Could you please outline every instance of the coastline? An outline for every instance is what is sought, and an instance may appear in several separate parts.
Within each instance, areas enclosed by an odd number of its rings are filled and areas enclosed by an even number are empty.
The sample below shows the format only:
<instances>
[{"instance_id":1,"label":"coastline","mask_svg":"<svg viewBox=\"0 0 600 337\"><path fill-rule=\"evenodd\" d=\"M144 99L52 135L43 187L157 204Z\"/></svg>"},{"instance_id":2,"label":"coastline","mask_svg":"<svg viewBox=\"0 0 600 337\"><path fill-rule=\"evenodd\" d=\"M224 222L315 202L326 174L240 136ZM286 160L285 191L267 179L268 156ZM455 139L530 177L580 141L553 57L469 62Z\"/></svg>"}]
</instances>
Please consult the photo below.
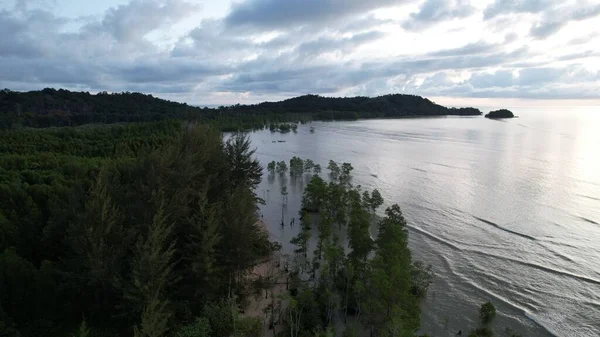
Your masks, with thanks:
<instances>
[{"instance_id":1,"label":"coastline","mask_svg":"<svg viewBox=\"0 0 600 337\"><path fill-rule=\"evenodd\" d=\"M263 289L249 297L247 306L241 316L248 317L263 318L264 337L274 336L280 332L282 327L279 323L281 314L285 305L282 301L280 297L286 293L286 273L281 267L281 254L278 252L272 252L267 260L254 266L250 272L250 281L255 282L260 282L266 285ZM256 224L271 237L272 236L265 222L260 218Z\"/></svg>"}]
</instances>

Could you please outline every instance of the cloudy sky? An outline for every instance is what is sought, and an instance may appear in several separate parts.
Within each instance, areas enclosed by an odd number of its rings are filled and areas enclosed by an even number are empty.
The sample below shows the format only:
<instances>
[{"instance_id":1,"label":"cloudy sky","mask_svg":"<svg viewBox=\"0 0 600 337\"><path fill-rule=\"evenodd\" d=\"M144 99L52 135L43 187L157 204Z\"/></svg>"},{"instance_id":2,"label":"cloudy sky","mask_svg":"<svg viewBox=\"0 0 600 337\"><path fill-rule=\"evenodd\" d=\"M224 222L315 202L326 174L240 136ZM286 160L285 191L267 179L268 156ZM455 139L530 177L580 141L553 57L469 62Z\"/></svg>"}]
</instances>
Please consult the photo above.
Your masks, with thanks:
<instances>
[{"instance_id":1,"label":"cloudy sky","mask_svg":"<svg viewBox=\"0 0 600 337\"><path fill-rule=\"evenodd\" d=\"M600 0L252 0L106 0L0 0L0 88L23 91L50 87L89 91L138 91L193 104L253 103L310 93L332 96L377 95L391 93L412 93L435 98L440 101L459 105L469 101L519 100L548 101L556 99L600 103Z\"/></svg>"}]
</instances>

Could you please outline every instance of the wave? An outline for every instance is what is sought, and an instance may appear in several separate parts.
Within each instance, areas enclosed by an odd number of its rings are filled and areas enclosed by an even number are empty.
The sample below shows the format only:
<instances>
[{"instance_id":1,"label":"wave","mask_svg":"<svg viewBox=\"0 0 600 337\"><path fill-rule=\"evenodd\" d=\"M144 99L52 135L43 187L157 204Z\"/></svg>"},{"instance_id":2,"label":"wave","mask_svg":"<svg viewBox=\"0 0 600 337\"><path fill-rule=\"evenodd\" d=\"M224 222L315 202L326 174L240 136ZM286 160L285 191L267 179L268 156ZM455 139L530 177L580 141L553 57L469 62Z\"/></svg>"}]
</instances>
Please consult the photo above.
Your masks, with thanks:
<instances>
[{"instance_id":1,"label":"wave","mask_svg":"<svg viewBox=\"0 0 600 337\"><path fill-rule=\"evenodd\" d=\"M573 263L578 263L570 257L566 255L552 249L540 243L538 244L543 247L547 250L549 251L556 256L568 262Z\"/></svg>"},{"instance_id":2,"label":"wave","mask_svg":"<svg viewBox=\"0 0 600 337\"><path fill-rule=\"evenodd\" d=\"M600 280L566 271L552 268L534 263L520 260L500 255L498 255L474 249L468 249L462 248L457 245L417 227L407 225L407 227L437 242L441 243L458 251L465 252L469 252L507 261L544 271L552 274L569 277L589 283L600 285Z\"/></svg>"},{"instance_id":3,"label":"wave","mask_svg":"<svg viewBox=\"0 0 600 337\"><path fill-rule=\"evenodd\" d=\"M569 272L552 268L537 264L520 260L498 255L493 254L485 252L470 250L471 251L477 253L494 258L501 259L519 264L537 269L551 273L556 275L565 276L573 278L589 283L600 285L600 280L585 276L576 274Z\"/></svg>"},{"instance_id":4,"label":"wave","mask_svg":"<svg viewBox=\"0 0 600 337\"><path fill-rule=\"evenodd\" d=\"M476 216L472 216L476 219L484 223L488 224L501 230L518 236L534 241L538 240L534 237L524 234L505 228L493 222L480 218Z\"/></svg>"},{"instance_id":5,"label":"wave","mask_svg":"<svg viewBox=\"0 0 600 337\"><path fill-rule=\"evenodd\" d=\"M407 224L407 227L437 242L441 243L461 252L463 249L452 243L448 242L448 241L438 237L437 236L426 231L420 228L410 225Z\"/></svg>"},{"instance_id":6,"label":"wave","mask_svg":"<svg viewBox=\"0 0 600 337\"><path fill-rule=\"evenodd\" d=\"M574 180L578 182L592 185L596 186L600 186L600 183L598 183L594 182L581 179L575 178L571 178Z\"/></svg>"},{"instance_id":7,"label":"wave","mask_svg":"<svg viewBox=\"0 0 600 337\"><path fill-rule=\"evenodd\" d=\"M578 216L578 218L586 222L597 225L600 225L599 223L593 220L580 216Z\"/></svg>"},{"instance_id":8,"label":"wave","mask_svg":"<svg viewBox=\"0 0 600 337\"><path fill-rule=\"evenodd\" d=\"M428 171L424 170L425 169L415 168L411 168L414 170L421 172L428 173Z\"/></svg>"},{"instance_id":9,"label":"wave","mask_svg":"<svg viewBox=\"0 0 600 337\"><path fill-rule=\"evenodd\" d=\"M551 335L555 337L561 336L557 333L551 328L546 324L542 322L534 316L529 312L525 310L523 312L528 319L529 319L536 324L541 327L545 330Z\"/></svg>"},{"instance_id":10,"label":"wave","mask_svg":"<svg viewBox=\"0 0 600 337\"><path fill-rule=\"evenodd\" d=\"M561 246L577 249L582 248L578 246L577 246L562 242L558 241L550 240L542 240L542 241L554 244Z\"/></svg>"},{"instance_id":11,"label":"wave","mask_svg":"<svg viewBox=\"0 0 600 337\"><path fill-rule=\"evenodd\" d=\"M511 307L516 310L520 311L533 322L543 329L551 335L555 337L560 336L557 334L548 327L534 317L532 315L529 311L516 304L512 302L508 299L493 292L481 286L474 281L467 277L463 276L462 277L468 284L477 289L493 297Z\"/></svg>"},{"instance_id":12,"label":"wave","mask_svg":"<svg viewBox=\"0 0 600 337\"><path fill-rule=\"evenodd\" d=\"M461 167L457 166L454 166L446 164L431 162L427 162L430 164L439 166L448 168L457 169L468 170L468 168Z\"/></svg>"},{"instance_id":13,"label":"wave","mask_svg":"<svg viewBox=\"0 0 600 337\"><path fill-rule=\"evenodd\" d=\"M575 194L578 196L589 199L597 201L600 201L600 198L598 198L586 195L580 194Z\"/></svg>"}]
</instances>

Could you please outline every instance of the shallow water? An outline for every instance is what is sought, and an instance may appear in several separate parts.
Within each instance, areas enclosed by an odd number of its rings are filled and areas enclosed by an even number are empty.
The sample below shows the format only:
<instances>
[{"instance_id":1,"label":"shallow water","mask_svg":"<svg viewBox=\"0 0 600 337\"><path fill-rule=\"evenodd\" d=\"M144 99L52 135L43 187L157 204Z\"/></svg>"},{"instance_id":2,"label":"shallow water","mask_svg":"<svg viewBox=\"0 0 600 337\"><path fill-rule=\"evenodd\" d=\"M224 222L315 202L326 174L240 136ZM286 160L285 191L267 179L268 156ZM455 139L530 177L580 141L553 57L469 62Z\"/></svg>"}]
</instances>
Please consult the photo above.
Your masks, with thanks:
<instances>
[{"instance_id":1,"label":"shallow water","mask_svg":"<svg viewBox=\"0 0 600 337\"><path fill-rule=\"evenodd\" d=\"M482 117L459 117L343 122L312 122L315 132L310 134L308 124L299 128L298 133L281 134L262 131L250 134L258 157L265 167L269 161L289 160L292 156L311 159L325 168L330 158L338 162L350 162L355 167L353 182L367 189L378 188L388 204L400 204L409 225L410 245L414 258L433 265L436 277L422 306L422 331L433 336L455 336L459 329L465 333L478 325L478 305L490 299L496 306L499 313L492 326L498 336L504 336L506 327L525 336L599 336L600 330L600 108L541 108L513 109L520 118L503 121L488 120ZM274 237L290 252L289 240L297 233L299 226L290 227L289 223L294 216L297 220L304 181L270 176L266 172L256 193L267 201L260 209ZM280 187L283 182L289 187L287 206L283 209ZM282 209L286 227L281 228Z\"/></svg>"}]
</instances>

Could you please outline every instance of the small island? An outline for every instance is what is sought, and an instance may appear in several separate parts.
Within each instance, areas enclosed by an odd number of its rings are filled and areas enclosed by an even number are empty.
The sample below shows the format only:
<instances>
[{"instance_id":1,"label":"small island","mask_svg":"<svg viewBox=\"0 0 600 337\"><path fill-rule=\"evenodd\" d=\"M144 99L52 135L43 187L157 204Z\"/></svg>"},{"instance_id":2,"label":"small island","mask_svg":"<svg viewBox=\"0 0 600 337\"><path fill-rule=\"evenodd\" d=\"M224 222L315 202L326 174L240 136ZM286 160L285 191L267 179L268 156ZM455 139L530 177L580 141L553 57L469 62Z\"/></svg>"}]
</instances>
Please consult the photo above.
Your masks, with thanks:
<instances>
[{"instance_id":1,"label":"small island","mask_svg":"<svg viewBox=\"0 0 600 337\"><path fill-rule=\"evenodd\" d=\"M516 116L509 110L505 109L501 109L499 110L491 111L487 114L484 116L487 118L495 119L506 118L513 118Z\"/></svg>"}]
</instances>

